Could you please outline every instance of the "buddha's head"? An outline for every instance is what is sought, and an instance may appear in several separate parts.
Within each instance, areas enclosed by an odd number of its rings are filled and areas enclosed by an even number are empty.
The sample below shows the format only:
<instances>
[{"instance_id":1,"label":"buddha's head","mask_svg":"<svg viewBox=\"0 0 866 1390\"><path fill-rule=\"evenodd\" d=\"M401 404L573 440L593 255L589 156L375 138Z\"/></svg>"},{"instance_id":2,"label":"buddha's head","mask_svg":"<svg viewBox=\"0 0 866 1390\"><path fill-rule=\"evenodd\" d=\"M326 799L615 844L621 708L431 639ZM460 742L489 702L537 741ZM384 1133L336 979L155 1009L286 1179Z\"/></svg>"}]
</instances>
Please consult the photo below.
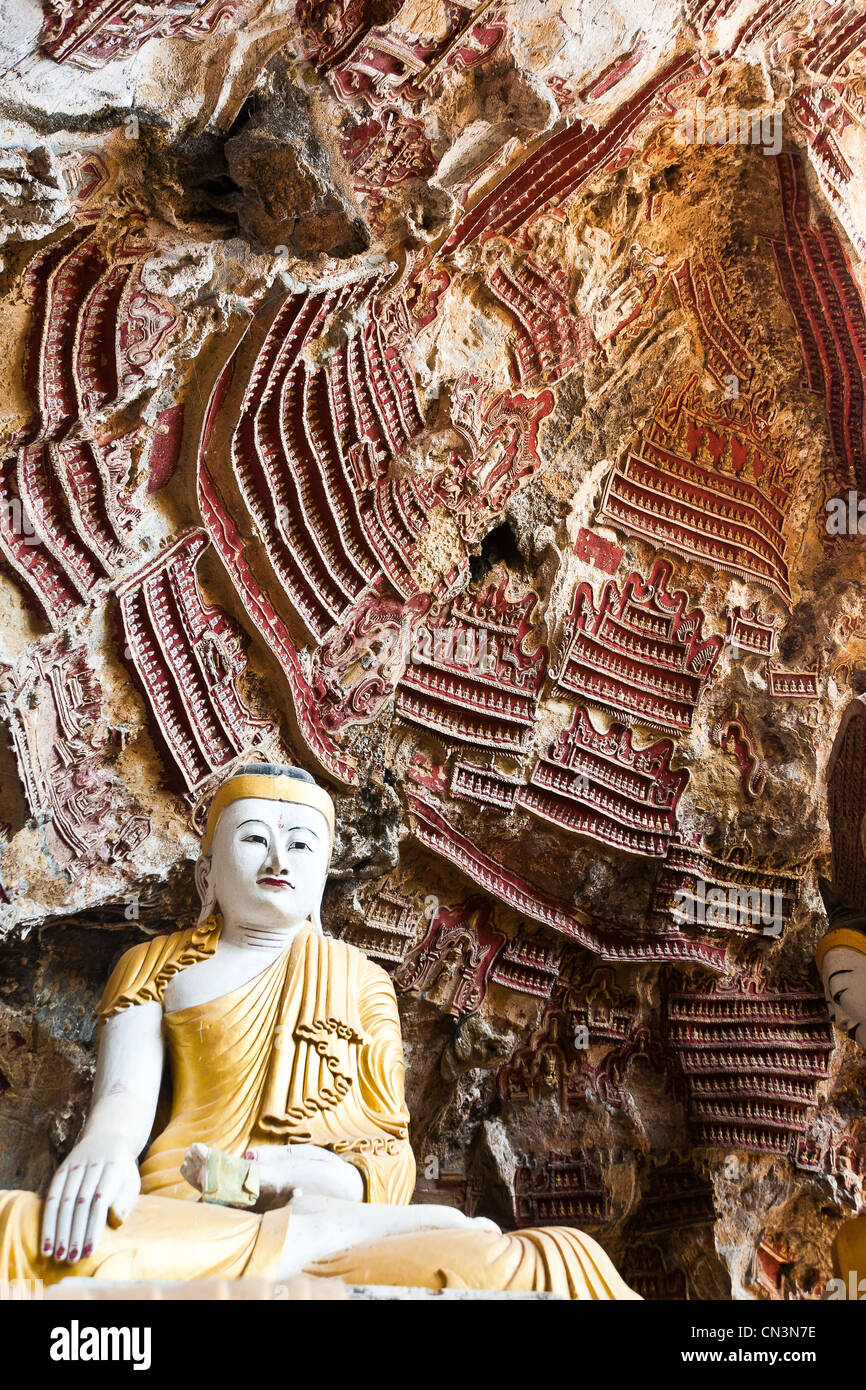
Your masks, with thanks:
<instances>
[{"instance_id":1,"label":"buddha's head","mask_svg":"<svg viewBox=\"0 0 866 1390\"><path fill-rule=\"evenodd\" d=\"M203 903L202 918L218 910L225 920L266 931L298 926L309 920L321 932L321 904L334 838L334 805L329 795L302 769L269 764L253 764L243 768L219 787L209 807L200 858L196 866L196 883Z\"/></svg>"},{"instance_id":2,"label":"buddha's head","mask_svg":"<svg viewBox=\"0 0 866 1390\"><path fill-rule=\"evenodd\" d=\"M835 928L826 933L819 944L816 954L816 963L821 972L824 990L834 1024L857 1041L860 1047L866 1052L866 933L852 928Z\"/></svg>"}]
</instances>

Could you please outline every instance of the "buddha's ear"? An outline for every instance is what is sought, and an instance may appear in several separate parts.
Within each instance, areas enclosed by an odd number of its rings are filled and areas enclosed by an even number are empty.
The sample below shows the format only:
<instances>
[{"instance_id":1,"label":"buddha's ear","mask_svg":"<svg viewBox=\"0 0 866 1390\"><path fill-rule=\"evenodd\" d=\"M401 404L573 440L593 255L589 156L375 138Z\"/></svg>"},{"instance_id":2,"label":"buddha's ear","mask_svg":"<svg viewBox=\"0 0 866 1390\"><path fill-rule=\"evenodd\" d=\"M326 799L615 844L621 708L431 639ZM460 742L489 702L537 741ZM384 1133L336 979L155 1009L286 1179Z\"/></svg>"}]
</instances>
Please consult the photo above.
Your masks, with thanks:
<instances>
[{"instance_id":1,"label":"buddha's ear","mask_svg":"<svg viewBox=\"0 0 866 1390\"><path fill-rule=\"evenodd\" d=\"M201 855L196 863L194 874L196 887L200 898L203 904L207 903L212 895L209 890L210 886L211 856Z\"/></svg>"}]
</instances>

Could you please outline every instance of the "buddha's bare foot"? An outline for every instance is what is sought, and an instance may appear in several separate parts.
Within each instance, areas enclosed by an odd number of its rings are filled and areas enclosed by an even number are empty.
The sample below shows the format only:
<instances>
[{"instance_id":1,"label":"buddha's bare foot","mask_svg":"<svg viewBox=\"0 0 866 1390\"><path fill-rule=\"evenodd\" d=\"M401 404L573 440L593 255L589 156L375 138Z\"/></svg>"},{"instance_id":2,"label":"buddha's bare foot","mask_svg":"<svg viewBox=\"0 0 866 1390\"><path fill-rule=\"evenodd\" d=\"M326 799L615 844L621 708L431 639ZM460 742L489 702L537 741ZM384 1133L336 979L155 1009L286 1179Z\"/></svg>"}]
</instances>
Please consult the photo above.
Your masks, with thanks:
<instances>
[{"instance_id":1,"label":"buddha's bare foot","mask_svg":"<svg viewBox=\"0 0 866 1390\"><path fill-rule=\"evenodd\" d=\"M485 1218L469 1218L457 1209L439 1205L392 1206L384 1204L348 1202L326 1197L307 1195L293 1203L292 1221L288 1231L280 1266L280 1278L286 1278L329 1256L368 1242L420 1230L480 1228L499 1235L500 1228Z\"/></svg>"}]
</instances>

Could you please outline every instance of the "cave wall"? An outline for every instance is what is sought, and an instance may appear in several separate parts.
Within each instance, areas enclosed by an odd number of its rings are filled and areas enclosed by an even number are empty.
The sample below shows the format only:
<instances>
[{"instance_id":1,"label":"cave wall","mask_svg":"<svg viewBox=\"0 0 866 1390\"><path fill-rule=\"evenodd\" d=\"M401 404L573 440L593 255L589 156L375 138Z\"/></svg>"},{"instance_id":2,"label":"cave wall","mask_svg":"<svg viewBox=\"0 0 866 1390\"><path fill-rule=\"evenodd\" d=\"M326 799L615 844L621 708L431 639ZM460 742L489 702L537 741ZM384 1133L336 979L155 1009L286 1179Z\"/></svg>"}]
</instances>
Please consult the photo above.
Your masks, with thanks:
<instances>
[{"instance_id":1,"label":"cave wall","mask_svg":"<svg viewBox=\"0 0 866 1390\"><path fill-rule=\"evenodd\" d=\"M865 681L866 623L859 499L866 496L866 6L781 0L487 0L212 0L186 5L0 0L0 323L0 1080L0 1185L42 1189L85 1114L93 1063L93 1009L113 961L133 941L195 920L193 869L208 794L251 751L305 766L335 794L338 838L325 903L326 929L363 948L392 974L401 1004L420 1201L445 1201L514 1226L570 1222L592 1233L647 1298L820 1297L839 1223L864 1207L863 1054L831 1025L811 956L825 924L820 876L866 898L861 837L865 748L856 719L839 760L831 845L827 764Z\"/></svg>"}]
</instances>

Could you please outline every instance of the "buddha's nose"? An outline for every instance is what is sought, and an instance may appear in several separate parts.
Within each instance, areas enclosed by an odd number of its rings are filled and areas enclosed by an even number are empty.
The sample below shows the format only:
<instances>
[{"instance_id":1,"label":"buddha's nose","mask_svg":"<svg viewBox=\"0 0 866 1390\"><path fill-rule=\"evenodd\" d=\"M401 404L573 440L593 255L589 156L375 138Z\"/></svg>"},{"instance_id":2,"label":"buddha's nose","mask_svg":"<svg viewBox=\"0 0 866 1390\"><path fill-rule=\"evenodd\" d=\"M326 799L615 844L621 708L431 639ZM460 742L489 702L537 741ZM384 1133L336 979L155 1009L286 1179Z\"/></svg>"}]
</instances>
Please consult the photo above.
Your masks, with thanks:
<instances>
[{"instance_id":1,"label":"buddha's nose","mask_svg":"<svg viewBox=\"0 0 866 1390\"><path fill-rule=\"evenodd\" d=\"M855 1021L846 1014L838 1005L831 1006L831 1015L834 1023L840 1030L848 1032L854 1026Z\"/></svg>"},{"instance_id":2,"label":"buddha's nose","mask_svg":"<svg viewBox=\"0 0 866 1390\"><path fill-rule=\"evenodd\" d=\"M266 861L265 867L278 876L287 876L288 871L287 856L283 851L280 844L276 843L271 845Z\"/></svg>"}]
</instances>

